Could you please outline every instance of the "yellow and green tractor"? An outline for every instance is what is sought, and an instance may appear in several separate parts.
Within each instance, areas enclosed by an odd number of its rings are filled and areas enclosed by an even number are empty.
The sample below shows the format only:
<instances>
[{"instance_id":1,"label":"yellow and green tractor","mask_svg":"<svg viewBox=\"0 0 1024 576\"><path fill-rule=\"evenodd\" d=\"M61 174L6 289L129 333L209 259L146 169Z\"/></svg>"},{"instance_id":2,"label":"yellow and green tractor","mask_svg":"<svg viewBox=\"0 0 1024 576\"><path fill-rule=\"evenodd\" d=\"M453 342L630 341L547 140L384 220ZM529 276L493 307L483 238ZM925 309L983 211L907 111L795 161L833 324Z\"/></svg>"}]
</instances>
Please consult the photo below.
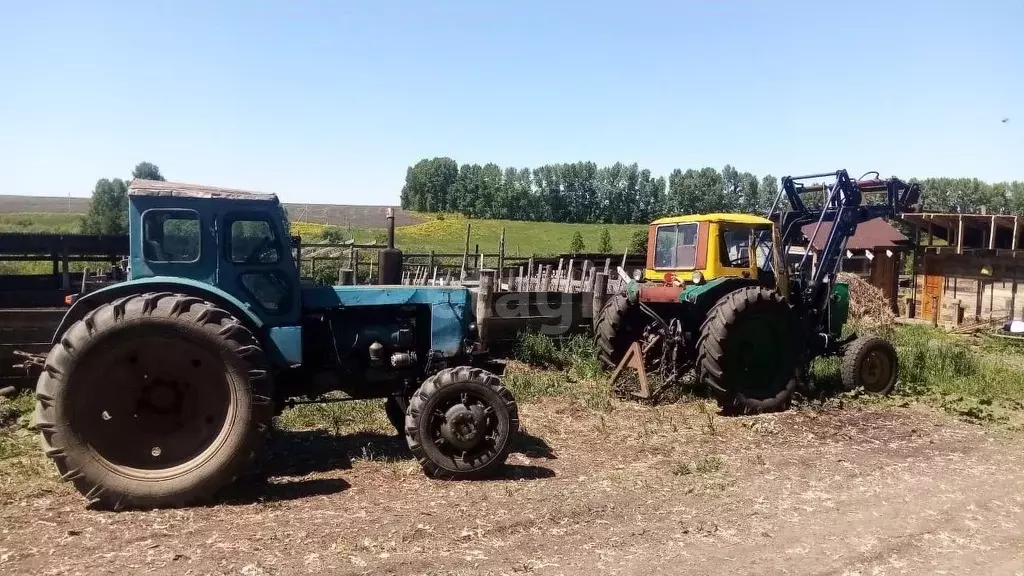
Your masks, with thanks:
<instances>
[{"instance_id":1,"label":"yellow and green tractor","mask_svg":"<svg viewBox=\"0 0 1024 576\"><path fill-rule=\"evenodd\" d=\"M843 336L849 308L849 286L836 281L847 242L860 223L878 217L894 218L916 209L920 199L919 185L892 178L851 179L846 171L782 178L782 188L767 217L744 214L716 213L663 218L650 223L645 271L640 278L631 278L620 268L625 288L606 302L595 323L595 342L600 360L616 380L627 366L639 372L637 395L646 398L658 393L648 383L648 375L656 374L663 390L692 372L725 411L747 413L779 410L787 406L815 357L842 356L842 385L882 394L890 393L898 378L897 354L891 343L879 337ZM814 263L804 252L799 261L790 263L791 248L812 243L819 232L828 238ZM820 206L809 206L803 198L810 193L821 200ZM884 201L867 203L867 195L884 195ZM810 223L815 225L809 239L801 230ZM824 183L806 183L827 178Z\"/></svg>"}]
</instances>

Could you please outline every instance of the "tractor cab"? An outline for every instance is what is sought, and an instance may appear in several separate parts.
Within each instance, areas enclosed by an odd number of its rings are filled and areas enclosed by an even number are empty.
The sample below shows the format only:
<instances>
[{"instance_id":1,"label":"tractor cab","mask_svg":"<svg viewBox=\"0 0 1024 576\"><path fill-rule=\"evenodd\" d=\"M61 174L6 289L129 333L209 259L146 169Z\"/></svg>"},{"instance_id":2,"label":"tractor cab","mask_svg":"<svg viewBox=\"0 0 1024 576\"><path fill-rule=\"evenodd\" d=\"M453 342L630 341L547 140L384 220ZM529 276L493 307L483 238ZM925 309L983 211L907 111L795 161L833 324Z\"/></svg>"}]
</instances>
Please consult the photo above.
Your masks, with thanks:
<instances>
[{"instance_id":1,"label":"tractor cab","mask_svg":"<svg viewBox=\"0 0 1024 576\"><path fill-rule=\"evenodd\" d=\"M736 277L757 278L759 269L770 255L771 221L761 217L745 214L716 213L670 217L651 222L648 237L647 261L644 276L647 281L671 285L690 284L698 285L721 277Z\"/></svg>"},{"instance_id":2,"label":"tractor cab","mask_svg":"<svg viewBox=\"0 0 1024 576\"><path fill-rule=\"evenodd\" d=\"M167 182L134 179L129 187L129 279L134 280L168 278L214 286L241 302L267 326L298 325L300 316L299 274L291 252L287 218L276 195Z\"/></svg>"}]
</instances>

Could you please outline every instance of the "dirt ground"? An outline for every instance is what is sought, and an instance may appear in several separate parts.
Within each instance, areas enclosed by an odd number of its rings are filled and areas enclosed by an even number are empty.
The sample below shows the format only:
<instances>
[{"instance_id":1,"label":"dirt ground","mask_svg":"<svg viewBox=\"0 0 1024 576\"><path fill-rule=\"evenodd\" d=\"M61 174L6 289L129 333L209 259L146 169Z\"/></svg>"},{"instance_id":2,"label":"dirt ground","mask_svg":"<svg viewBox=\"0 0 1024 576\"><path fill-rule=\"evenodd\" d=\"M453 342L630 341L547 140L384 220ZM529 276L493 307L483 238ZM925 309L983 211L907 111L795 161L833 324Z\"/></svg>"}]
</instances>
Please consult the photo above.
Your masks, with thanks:
<instances>
[{"instance_id":1,"label":"dirt ground","mask_svg":"<svg viewBox=\"0 0 1024 576\"><path fill-rule=\"evenodd\" d=\"M269 484L253 483L232 489L218 505L191 509L113 513L86 510L80 497L47 478L25 488L25 495L7 498L0 509L0 573L9 574L539 574L825 574L848 575L940 574L1024 574L1024 453L1019 432L964 423L925 408L853 406L742 418L707 416L695 401L655 408L616 402L611 413L591 413L558 398L522 406L525 435L501 479L470 482L435 481L424 478L397 439L376 433L339 436L321 432L279 432L268 464Z\"/></svg>"}]
</instances>

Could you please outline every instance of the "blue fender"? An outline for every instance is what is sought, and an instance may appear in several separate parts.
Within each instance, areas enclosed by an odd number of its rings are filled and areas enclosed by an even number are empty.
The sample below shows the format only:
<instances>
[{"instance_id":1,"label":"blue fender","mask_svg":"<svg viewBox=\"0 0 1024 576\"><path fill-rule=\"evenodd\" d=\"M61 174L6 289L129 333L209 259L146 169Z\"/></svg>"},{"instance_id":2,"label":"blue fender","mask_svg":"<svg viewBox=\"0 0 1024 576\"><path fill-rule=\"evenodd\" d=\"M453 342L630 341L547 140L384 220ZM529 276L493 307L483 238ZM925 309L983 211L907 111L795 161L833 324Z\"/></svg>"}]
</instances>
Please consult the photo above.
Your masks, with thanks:
<instances>
[{"instance_id":1,"label":"blue fender","mask_svg":"<svg viewBox=\"0 0 1024 576\"><path fill-rule=\"evenodd\" d=\"M247 305L230 294L212 285L186 278L158 276L119 283L85 295L78 299L67 312L53 335L51 344L56 344L66 330L92 310L101 305L121 297L146 292L169 292L185 294L203 299L227 311L250 329L268 350L271 360L284 365L301 363L301 327L277 327L268 329L263 321L252 312Z\"/></svg>"}]
</instances>

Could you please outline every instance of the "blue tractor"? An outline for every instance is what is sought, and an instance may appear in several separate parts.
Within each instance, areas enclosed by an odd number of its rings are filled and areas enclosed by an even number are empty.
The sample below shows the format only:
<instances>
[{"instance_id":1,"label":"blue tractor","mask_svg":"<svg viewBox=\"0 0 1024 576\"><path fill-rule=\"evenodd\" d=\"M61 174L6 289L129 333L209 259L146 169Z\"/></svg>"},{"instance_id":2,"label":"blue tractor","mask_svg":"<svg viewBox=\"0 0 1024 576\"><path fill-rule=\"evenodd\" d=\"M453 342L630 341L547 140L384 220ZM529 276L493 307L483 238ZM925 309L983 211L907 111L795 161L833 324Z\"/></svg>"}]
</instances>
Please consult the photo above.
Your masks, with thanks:
<instances>
[{"instance_id":1,"label":"blue tractor","mask_svg":"<svg viewBox=\"0 0 1024 576\"><path fill-rule=\"evenodd\" d=\"M55 334L49 354L35 359L41 370L37 381L35 421L46 455L53 460L63 480L70 481L91 502L114 509L182 506L203 500L256 467L275 414L296 398L319 398L337 390L354 399L386 398L386 411L426 473L432 477L456 479L485 474L504 464L518 430L518 409L513 395L503 386L477 336L471 291L461 287L409 287L399 285L402 254L393 248L393 221L389 221L389 248L381 251L381 285L319 287L300 279L285 212L275 195L136 179L129 189L130 254L127 281L84 295L74 301Z\"/></svg>"}]
</instances>

